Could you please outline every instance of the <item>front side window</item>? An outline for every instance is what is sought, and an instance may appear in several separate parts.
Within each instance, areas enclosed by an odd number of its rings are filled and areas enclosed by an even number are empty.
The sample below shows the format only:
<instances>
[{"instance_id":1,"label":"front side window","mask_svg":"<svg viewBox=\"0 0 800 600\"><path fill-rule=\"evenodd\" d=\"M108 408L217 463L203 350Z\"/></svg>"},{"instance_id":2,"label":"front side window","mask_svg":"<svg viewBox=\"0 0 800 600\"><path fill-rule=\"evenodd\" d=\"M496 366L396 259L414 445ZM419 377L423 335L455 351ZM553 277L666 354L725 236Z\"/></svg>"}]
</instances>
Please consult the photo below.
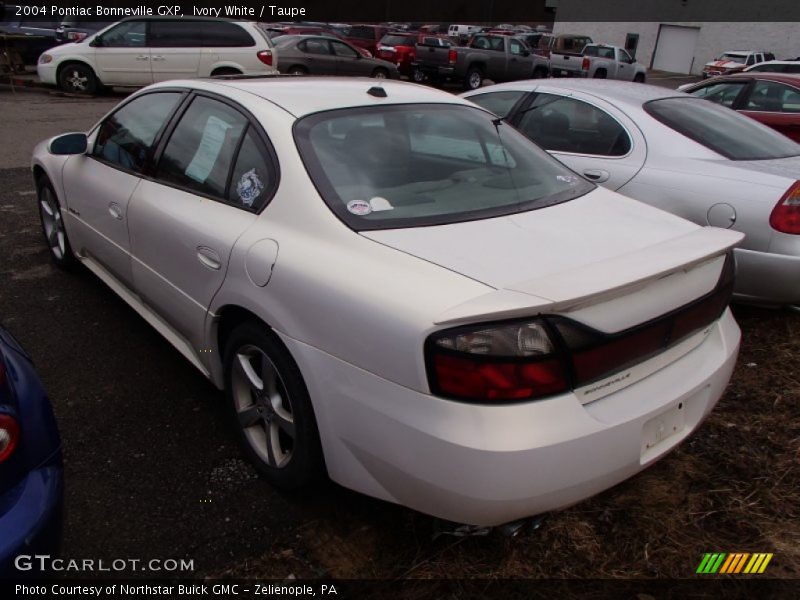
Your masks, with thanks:
<instances>
[{"instance_id":1,"label":"front side window","mask_svg":"<svg viewBox=\"0 0 800 600\"><path fill-rule=\"evenodd\" d=\"M240 139L247 124L246 118L238 111L219 101L203 97L197 97L192 102L171 135L158 164L157 178L165 182L218 198L225 198L226 187L233 157Z\"/></svg>"},{"instance_id":2,"label":"front side window","mask_svg":"<svg viewBox=\"0 0 800 600\"><path fill-rule=\"evenodd\" d=\"M475 108L457 105L412 104L342 109L313 114L298 121L294 129L295 139L308 172L327 205L343 221L354 230L383 229L451 223L523 212L570 200L586 193L595 187L532 144L511 127L497 122L493 116Z\"/></svg>"},{"instance_id":3,"label":"front side window","mask_svg":"<svg viewBox=\"0 0 800 600\"><path fill-rule=\"evenodd\" d=\"M668 127L721 155L732 160L760 160L780 158L800 155L800 146L789 138L737 112L698 99L674 97L650 101L644 105L645 110L656 119Z\"/></svg>"},{"instance_id":4,"label":"front side window","mask_svg":"<svg viewBox=\"0 0 800 600\"><path fill-rule=\"evenodd\" d=\"M525 49L522 43L516 40L510 40L509 45L509 50L512 55L522 55Z\"/></svg>"},{"instance_id":5,"label":"front side window","mask_svg":"<svg viewBox=\"0 0 800 600\"><path fill-rule=\"evenodd\" d=\"M142 21L125 21L102 34L101 38L103 47L146 47L146 22Z\"/></svg>"},{"instance_id":6,"label":"front side window","mask_svg":"<svg viewBox=\"0 0 800 600\"><path fill-rule=\"evenodd\" d=\"M517 127L526 136L547 150L580 154L612 157L625 155L631 150L631 141L629 135L619 122L604 111L583 101L549 94L537 94L533 102L522 113Z\"/></svg>"},{"instance_id":7,"label":"front side window","mask_svg":"<svg viewBox=\"0 0 800 600\"><path fill-rule=\"evenodd\" d=\"M689 92L692 95L724 106L731 107L743 89L747 82L742 80L741 82L723 82L710 84Z\"/></svg>"},{"instance_id":8,"label":"front side window","mask_svg":"<svg viewBox=\"0 0 800 600\"><path fill-rule=\"evenodd\" d=\"M140 173L144 171L153 151L157 135L180 100L181 94L177 92L160 92L140 96L127 103L105 120L100 126L93 151L93 156L128 170Z\"/></svg>"},{"instance_id":9,"label":"front side window","mask_svg":"<svg viewBox=\"0 0 800 600\"><path fill-rule=\"evenodd\" d=\"M629 53L624 50L620 49L620 58L623 62L632 63L633 59L631 57Z\"/></svg>"},{"instance_id":10,"label":"front side window","mask_svg":"<svg viewBox=\"0 0 800 600\"><path fill-rule=\"evenodd\" d=\"M756 81L745 106L744 110L767 112L787 112L796 113L800 112L800 90L780 83L768 81Z\"/></svg>"},{"instance_id":11,"label":"front side window","mask_svg":"<svg viewBox=\"0 0 800 600\"><path fill-rule=\"evenodd\" d=\"M525 92L519 91L502 91L500 92L492 92L470 96L469 100L490 111L500 117L505 118L516 104L525 94Z\"/></svg>"},{"instance_id":12,"label":"front side window","mask_svg":"<svg viewBox=\"0 0 800 600\"><path fill-rule=\"evenodd\" d=\"M203 47L252 47L256 45L256 42L250 34L240 26L233 23L229 23L224 21L204 21L193 24L199 28L202 34Z\"/></svg>"}]
</instances>

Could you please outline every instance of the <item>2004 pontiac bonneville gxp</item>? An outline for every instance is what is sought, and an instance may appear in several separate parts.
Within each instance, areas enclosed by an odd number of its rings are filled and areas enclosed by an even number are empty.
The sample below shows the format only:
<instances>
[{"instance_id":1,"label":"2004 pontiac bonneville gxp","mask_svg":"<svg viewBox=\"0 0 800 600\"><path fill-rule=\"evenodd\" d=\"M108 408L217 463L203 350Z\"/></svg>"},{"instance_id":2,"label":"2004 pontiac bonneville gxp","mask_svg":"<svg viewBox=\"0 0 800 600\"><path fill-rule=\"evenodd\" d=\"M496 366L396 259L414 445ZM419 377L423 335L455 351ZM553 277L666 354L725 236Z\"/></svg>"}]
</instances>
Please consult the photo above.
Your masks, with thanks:
<instances>
[{"instance_id":1,"label":"2004 pontiac bonneville gxp","mask_svg":"<svg viewBox=\"0 0 800 600\"><path fill-rule=\"evenodd\" d=\"M126 99L87 134L68 134L43 142L34 150L33 169L46 242L57 265L83 263L135 309L227 396L248 455L273 485L294 489L325 473L343 486L453 521L477 525L495 525L575 503L639 472L685 439L712 409L731 376L741 334L727 306L733 283L732 249L741 233L702 227L589 183L488 112L447 93L406 83L355 79L276 78L169 82L150 86Z\"/></svg>"}]
</instances>

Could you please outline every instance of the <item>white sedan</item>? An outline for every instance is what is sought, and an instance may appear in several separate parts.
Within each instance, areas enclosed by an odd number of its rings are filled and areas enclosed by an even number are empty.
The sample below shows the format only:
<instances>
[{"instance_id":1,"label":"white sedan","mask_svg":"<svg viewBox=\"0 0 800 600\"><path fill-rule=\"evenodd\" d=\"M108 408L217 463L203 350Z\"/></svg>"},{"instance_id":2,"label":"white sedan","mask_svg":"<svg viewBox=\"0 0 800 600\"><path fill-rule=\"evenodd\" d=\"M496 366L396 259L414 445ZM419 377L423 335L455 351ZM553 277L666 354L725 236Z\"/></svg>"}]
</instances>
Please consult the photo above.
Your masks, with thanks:
<instances>
[{"instance_id":1,"label":"white sedan","mask_svg":"<svg viewBox=\"0 0 800 600\"><path fill-rule=\"evenodd\" d=\"M736 295L741 300L770 305L800 305L800 145L764 125L727 108L682 93L655 86L632 85L623 81L574 80L532 80L498 85L462 95L477 104L495 112L566 165L601 185L700 224L733 229L747 234L743 243L736 249L737 269Z\"/></svg>"},{"instance_id":2,"label":"white sedan","mask_svg":"<svg viewBox=\"0 0 800 600\"><path fill-rule=\"evenodd\" d=\"M732 287L731 250L742 234L697 225L598 187L573 173L490 113L450 94L406 83L350 79L289 78L273 80L177 81L151 86L126 99L87 134L69 134L43 142L34 150L33 166L45 239L57 265L84 264L136 310L227 396L247 454L273 485L296 488L325 473L344 486L453 521L479 525L498 524L578 502L639 472L684 440L709 413L729 382L741 335L727 306Z\"/></svg>"}]
</instances>

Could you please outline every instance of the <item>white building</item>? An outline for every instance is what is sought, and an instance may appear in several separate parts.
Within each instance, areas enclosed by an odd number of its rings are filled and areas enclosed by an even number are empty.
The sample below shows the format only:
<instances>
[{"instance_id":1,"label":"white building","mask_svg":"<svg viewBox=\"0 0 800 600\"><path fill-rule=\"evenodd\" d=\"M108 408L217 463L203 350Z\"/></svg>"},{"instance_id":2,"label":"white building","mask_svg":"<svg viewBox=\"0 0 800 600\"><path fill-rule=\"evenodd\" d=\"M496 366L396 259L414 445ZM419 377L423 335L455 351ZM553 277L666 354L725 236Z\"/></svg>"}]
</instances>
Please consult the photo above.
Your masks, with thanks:
<instances>
[{"instance_id":1,"label":"white building","mask_svg":"<svg viewBox=\"0 0 800 600\"><path fill-rule=\"evenodd\" d=\"M730 50L750 50L772 52L779 59L800 57L800 22L736 21L738 22L655 20L660 13L667 18L680 16L680 4L669 6L669 10L663 10L667 3L658 4L652 0L639 0L632 11L619 10L620 4L609 3L614 10L597 17L608 19L610 14L618 18L626 14L635 18L653 18L653 21L596 21L582 20L595 15L587 15L587 3L580 0L559 0L554 27L554 34L569 33L589 35L595 42L622 46L632 50L639 62L650 68L678 73L700 74L705 63ZM726 15L726 3L713 0L704 0L703 9L713 9L705 13L712 18ZM597 1L591 8L598 10L606 3ZM696 11L684 13L695 18L700 14ZM771 18L779 17L781 12L770 12ZM762 2L766 9L768 2Z\"/></svg>"}]
</instances>

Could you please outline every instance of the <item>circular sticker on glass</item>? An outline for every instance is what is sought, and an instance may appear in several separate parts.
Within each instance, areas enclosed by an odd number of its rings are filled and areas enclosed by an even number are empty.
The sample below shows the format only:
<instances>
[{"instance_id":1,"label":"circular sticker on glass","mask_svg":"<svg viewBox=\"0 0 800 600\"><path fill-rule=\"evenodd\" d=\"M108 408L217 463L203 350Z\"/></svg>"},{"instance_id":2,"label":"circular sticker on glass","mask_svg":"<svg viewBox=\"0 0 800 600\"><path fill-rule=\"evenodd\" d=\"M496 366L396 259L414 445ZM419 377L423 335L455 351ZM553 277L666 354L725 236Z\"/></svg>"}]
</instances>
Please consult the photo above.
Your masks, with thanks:
<instances>
[{"instance_id":1,"label":"circular sticker on glass","mask_svg":"<svg viewBox=\"0 0 800 600\"><path fill-rule=\"evenodd\" d=\"M353 200L347 203L347 208L349 212L355 215L361 216L365 216L371 213L373 209L369 202L362 200Z\"/></svg>"}]
</instances>

